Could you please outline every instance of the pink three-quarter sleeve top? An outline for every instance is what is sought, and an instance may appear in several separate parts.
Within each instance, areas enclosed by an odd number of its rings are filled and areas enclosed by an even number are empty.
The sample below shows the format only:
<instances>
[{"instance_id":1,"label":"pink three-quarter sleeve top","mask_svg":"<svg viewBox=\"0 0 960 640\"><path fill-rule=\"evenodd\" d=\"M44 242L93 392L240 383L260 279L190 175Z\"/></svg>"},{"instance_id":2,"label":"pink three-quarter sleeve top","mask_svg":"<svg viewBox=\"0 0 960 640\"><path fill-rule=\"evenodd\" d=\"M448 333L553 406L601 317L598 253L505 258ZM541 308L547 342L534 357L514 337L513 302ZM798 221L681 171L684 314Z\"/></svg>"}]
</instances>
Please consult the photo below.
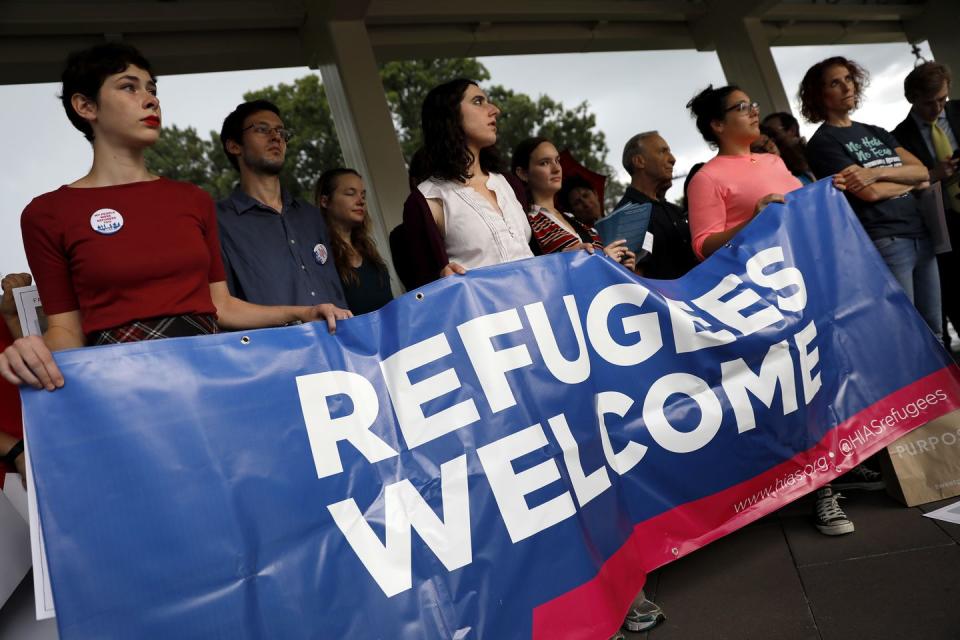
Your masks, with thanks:
<instances>
[{"instance_id":1,"label":"pink three-quarter sleeve top","mask_svg":"<svg viewBox=\"0 0 960 640\"><path fill-rule=\"evenodd\" d=\"M771 154L751 154L747 156L717 156L705 164L691 181L688 190L689 221L693 249L699 259L704 260L702 249L705 240L710 236L730 229L751 218L757 202L766 195L774 193L785 194L802 186L799 180L791 174L779 156Z\"/></svg>"}]
</instances>

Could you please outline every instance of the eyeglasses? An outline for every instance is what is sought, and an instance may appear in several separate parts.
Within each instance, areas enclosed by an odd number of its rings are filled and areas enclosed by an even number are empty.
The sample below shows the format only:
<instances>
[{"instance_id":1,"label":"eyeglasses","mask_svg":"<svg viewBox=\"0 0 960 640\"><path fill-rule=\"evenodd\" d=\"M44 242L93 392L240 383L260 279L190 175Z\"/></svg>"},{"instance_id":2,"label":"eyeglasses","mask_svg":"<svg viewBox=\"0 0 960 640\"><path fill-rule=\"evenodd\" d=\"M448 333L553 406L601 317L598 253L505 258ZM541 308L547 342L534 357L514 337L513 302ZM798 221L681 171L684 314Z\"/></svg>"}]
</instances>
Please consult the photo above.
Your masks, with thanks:
<instances>
[{"instance_id":1,"label":"eyeglasses","mask_svg":"<svg viewBox=\"0 0 960 640\"><path fill-rule=\"evenodd\" d=\"M289 142L294 135L294 131L282 126L272 127L266 124L261 123L257 123L241 129L241 131L253 130L256 134L268 137L275 133L286 142Z\"/></svg>"},{"instance_id":2,"label":"eyeglasses","mask_svg":"<svg viewBox=\"0 0 960 640\"><path fill-rule=\"evenodd\" d=\"M742 101L725 109L725 112L730 112L735 110L739 113L750 111L754 111L759 112L759 106L760 106L758 102L748 102Z\"/></svg>"}]
</instances>

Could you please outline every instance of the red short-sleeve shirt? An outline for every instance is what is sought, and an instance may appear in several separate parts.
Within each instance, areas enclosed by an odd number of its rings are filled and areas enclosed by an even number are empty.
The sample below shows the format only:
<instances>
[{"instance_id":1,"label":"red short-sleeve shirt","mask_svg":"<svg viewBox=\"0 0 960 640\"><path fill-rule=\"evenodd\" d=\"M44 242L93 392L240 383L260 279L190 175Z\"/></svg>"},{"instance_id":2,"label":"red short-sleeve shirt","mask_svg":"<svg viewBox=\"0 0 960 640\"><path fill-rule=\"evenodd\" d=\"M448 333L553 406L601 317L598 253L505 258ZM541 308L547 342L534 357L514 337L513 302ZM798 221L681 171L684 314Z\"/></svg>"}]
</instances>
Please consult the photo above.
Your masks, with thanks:
<instances>
[{"instance_id":1,"label":"red short-sleeve shirt","mask_svg":"<svg viewBox=\"0 0 960 640\"><path fill-rule=\"evenodd\" d=\"M34 199L23 212L21 223L25 252L47 315L79 310L84 334L151 318L192 313L216 315L208 285L225 279L220 251L214 204L208 193L193 185L162 179L108 187L74 188L65 186Z\"/></svg>"}]
</instances>

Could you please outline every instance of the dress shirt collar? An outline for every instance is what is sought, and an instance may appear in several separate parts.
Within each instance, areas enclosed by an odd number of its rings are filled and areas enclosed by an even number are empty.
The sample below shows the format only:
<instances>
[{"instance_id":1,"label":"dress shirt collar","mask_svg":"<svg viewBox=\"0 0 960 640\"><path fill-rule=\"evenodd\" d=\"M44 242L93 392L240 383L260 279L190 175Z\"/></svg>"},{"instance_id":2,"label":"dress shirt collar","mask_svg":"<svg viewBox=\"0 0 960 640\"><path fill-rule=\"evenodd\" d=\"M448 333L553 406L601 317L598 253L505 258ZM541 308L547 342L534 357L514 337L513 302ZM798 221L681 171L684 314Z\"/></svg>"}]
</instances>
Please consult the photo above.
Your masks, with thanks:
<instances>
[{"instance_id":1,"label":"dress shirt collar","mask_svg":"<svg viewBox=\"0 0 960 640\"><path fill-rule=\"evenodd\" d=\"M254 209L258 209L274 213L274 210L248 194L242 190L238 183L230 194L229 199L239 216ZM283 210L285 211L291 207L297 207L298 203L291 193L285 189L281 189L281 195Z\"/></svg>"}]
</instances>

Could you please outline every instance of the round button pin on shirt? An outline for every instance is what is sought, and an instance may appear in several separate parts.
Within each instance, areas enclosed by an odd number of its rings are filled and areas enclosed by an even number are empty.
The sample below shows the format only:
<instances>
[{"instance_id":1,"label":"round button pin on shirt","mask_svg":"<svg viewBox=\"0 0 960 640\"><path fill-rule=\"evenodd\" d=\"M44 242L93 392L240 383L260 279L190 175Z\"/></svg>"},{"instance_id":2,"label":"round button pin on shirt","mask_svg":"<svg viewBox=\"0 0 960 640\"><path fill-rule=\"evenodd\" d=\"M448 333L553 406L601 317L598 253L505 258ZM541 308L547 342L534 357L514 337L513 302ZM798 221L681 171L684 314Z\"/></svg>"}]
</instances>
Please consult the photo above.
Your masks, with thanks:
<instances>
[{"instance_id":1,"label":"round button pin on shirt","mask_svg":"<svg viewBox=\"0 0 960 640\"><path fill-rule=\"evenodd\" d=\"M313 249L313 254L316 262L321 265L325 264L328 258L328 252L326 248L323 244L318 243Z\"/></svg>"},{"instance_id":2,"label":"round button pin on shirt","mask_svg":"<svg viewBox=\"0 0 960 640\"><path fill-rule=\"evenodd\" d=\"M124 220L122 216L118 211L107 208L96 210L90 217L90 225L93 230L103 235L111 235L116 233L124 226Z\"/></svg>"}]
</instances>

